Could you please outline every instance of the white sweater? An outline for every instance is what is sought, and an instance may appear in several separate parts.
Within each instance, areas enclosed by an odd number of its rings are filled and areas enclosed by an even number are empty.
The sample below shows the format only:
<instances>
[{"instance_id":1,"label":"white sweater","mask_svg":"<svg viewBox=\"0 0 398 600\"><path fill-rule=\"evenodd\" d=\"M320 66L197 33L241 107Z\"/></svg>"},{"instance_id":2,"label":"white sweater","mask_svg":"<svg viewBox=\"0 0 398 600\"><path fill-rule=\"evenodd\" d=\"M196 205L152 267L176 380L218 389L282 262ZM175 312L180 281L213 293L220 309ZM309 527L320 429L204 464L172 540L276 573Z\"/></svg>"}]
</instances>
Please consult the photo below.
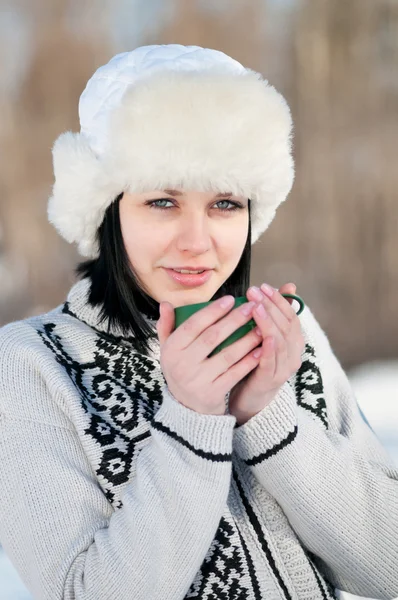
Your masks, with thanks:
<instances>
[{"instance_id":1,"label":"white sweater","mask_svg":"<svg viewBox=\"0 0 398 600\"><path fill-rule=\"evenodd\" d=\"M0 541L35 600L180 600L191 598L206 600L326 600L334 597L334 587L359 595L387 600L398 596L398 472L360 412L349 383L324 334L307 305L300 318L306 343L302 366L268 407L237 429L235 416L201 415L177 402L169 393L159 363L159 344L153 343L149 357L134 350L134 340L99 324L98 311L87 304L87 280L74 284L65 303L46 314L11 323L0 330Z\"/></svg>"}]
</instances>

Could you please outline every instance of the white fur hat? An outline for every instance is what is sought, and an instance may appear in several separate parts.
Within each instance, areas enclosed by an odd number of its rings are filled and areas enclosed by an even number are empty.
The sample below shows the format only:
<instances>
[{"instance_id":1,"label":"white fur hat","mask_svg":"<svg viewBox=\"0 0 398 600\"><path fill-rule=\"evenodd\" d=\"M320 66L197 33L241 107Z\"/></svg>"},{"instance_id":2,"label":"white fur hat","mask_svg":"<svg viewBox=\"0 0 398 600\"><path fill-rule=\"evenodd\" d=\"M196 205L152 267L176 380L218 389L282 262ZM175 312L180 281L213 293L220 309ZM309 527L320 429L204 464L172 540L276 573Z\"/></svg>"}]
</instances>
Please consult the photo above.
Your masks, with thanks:
<instances>
[{"instance_id":1,"label":"white fur hat","mask_svg":"<svg viewBox=\"0 0 398 600\"><path fill-rule=\"evenodd\" d=\"M294 167L291 151L292 120L289 108L283 97L258 73L245 67L222 52L198 47L171 44L142 47L116 56L94 73L81 96L79 106L81 133L64 132L56 141L53 148L53 158L55 181L48 205L48 219L68 242L76 242L81 255L93 258L99 256L96 234L107 208L122 191L142 192L152 190L181 187L203 191L231 192L251 199L252 244L256 241L273 219L277 207L287 196L293 184Z\"/></svg>"}]
</instances>

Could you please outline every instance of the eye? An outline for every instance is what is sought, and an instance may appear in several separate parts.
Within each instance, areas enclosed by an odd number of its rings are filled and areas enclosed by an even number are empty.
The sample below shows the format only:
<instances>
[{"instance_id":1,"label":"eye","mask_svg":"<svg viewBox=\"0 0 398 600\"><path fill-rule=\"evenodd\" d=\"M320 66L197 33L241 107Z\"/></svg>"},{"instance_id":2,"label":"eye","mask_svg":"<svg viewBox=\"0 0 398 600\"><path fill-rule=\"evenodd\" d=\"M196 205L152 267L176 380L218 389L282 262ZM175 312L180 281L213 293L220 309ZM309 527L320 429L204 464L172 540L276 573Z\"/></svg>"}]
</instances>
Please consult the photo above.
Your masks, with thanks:
<instances>
[{"instance_id":1,"label":"eye","mask_svg":"<svg viewBox=\"0 0 398 600\"><path fill-rule=\"evenodd\" d=\"M155 203L164 202L171 202L172 204L171 200L167 199L158 199L158 200L147 202L146 204L150 206L150 208L160 209L162 210L167 209L170 207L160 206L159 206Z\"/></svg>"},{"instance_id":2,"label":"eye","mask_svg":"<svg viewBox=\"0 0 398 600\"><path fill-rule=\"evenodd\" d=\"M226 200L220 200L217 204L223 203L223 202L228 204L232 207L228 209L224 208L219 210L223 210L225 212L231 212L244 208L240 203L229 201L231 200L224 199Z\"/></svg>"},{"instance_id":3,"label":"eye","mask_svg":"<svg viewBox=\"0 0 398 600\"><path fill-rule=\"evenodd\" d=\"M174 206L173 202L169 199L165 198L164 199L160 199L152 201L149 201L144 204L148 205L150 208L155 209L162 210L168 210ZM242 204L225 199L226 200L221 200L216 203L217 204L225 203L231 206L229 208L218 208L222 212L231 212L245 208ZM173 205L171 207L167 206L159 206L158 203L164 202L169 202Z\"/></svg>"}]
</instances>

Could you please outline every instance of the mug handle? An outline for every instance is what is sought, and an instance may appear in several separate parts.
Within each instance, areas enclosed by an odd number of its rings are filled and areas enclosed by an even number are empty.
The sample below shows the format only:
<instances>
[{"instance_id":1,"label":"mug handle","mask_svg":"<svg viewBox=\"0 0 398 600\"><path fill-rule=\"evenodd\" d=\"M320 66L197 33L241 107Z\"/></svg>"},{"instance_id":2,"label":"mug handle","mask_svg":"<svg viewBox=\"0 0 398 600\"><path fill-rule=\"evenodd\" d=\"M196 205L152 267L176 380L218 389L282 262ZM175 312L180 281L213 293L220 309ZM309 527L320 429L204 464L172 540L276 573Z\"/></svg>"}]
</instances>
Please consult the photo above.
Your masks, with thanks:
<instances>
[{"instance_id":1,"label":"mug handle","mask_svg":"<svg viewBox=\"0 0 398 600\"><path fill-rule=\"evenodd\" d=\"M296 300L300 305L300 307L296 314L299 315L302 313L305 307L305 304L303 300L300 296L292 294L283 293L282 296L286 298L290 298Z\"/></svg>"}]
</instances>

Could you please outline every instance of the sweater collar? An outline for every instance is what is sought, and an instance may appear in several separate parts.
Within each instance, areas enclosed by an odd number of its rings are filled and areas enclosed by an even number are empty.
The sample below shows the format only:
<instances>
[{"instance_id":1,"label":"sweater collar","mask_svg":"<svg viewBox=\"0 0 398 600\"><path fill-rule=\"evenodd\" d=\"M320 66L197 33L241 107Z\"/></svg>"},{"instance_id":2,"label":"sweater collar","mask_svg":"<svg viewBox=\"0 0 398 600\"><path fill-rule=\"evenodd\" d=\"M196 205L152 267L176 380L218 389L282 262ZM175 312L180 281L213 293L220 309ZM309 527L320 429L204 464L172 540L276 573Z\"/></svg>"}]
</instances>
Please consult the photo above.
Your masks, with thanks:
<instances>
[{"instance_id":1,"label":"sweater collar","mask_svg":"<svg viewBox=\"0 0 398 600\"><path fill-rule=\"evenodd\" d=\"M126 335L118 325L110 325L107 320L101 322L100 315L100 306L92 306L88 301L90 286L90 282L88 278L84 278L73 285L68 293L66 301L64 305L63 312L70 314L92 328L97 332L114 338L116 342L131 343L133 346L135 341L133 330L130 335ZM151 328L156 332L156 319L151 318L143 313L141 313L144 319ZM159 355L159 344L158 339L150 340L151 351L157 356Z\"/></svg>"}]
</instances>

